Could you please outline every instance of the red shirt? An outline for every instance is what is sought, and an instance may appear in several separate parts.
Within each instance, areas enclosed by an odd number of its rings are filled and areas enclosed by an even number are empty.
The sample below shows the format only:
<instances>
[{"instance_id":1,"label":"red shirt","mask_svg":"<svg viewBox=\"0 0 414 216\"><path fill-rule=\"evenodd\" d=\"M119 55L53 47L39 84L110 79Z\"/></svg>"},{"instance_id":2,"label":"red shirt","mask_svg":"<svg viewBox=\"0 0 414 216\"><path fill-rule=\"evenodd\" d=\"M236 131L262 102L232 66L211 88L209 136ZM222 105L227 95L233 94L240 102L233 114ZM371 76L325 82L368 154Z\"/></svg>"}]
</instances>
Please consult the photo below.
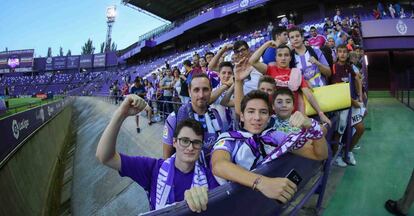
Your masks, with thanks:
<instances>
[{"instance_id":1,"label":"red shirt","mask_svg":"<svg viewBox=\"0 0 414 216\"><path fill-rule=\"evenodd\" d=\"M312 37L309 39L308 38L309 45L314 46L321 47L325 44L326 40L324 36L320 35L316 35L318 36Z\"/></svg>"},{"instance_id":2,"label":"red shirt","mask_svg":"<svg viewBox=\"0 0 414 216\"><path fill-rule=\"evenodd\" d=\"M288 87L287 84L290 78L291 69L289 68L286 69L280 68L276 66L268 65L266 75L268 75L275 79L276 84L276 88L281 87ZM294 111L298 110L298 99L299 95L298 91L294 91L296 92L293 92L294 96ZM308 84L304 79L302 75L302 79L301 83L300 88L309 88Z\"/></svg>"}]
</instances>

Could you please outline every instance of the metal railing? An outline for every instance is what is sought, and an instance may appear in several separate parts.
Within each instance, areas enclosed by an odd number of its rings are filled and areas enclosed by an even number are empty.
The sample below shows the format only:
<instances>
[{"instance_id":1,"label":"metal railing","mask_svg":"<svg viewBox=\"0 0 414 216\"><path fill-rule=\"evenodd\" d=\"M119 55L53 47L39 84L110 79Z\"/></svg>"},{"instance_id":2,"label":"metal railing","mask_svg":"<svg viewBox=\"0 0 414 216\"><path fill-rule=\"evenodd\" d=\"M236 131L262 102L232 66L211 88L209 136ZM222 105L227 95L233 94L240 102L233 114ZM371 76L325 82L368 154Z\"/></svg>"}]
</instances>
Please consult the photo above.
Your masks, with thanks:
<instances>
[{"instance_id":1,"label":"metal railing","mask_svg":"<svg viewBox=\"0 0 414 216\"><path fill-rule=\"evenodd\" d=\"M153 112L153 118L159 121L161 120L165 121L168 116L172 111L177 112L182 103L177 101L157 100L146 100L149 105L152 108ZM120 105L122 102L124 98L124 96L118 96L107 94L102 94L104 93L100 94L94 94L93 96L100 98L106 102L116 105Z\"/></svg>"},{"instance_id":2,"label":"metal railing","mask_svg":"<svg viewBox=\"0 0 414 216\"><path fill-rule=\"evenodd\" d=\"M402 73L396 74L395 81L395 88L393 92L395 97L402 103L409 107L410 109L414 110L414 68L411 68Z\"/></svg>"}]
</instances>

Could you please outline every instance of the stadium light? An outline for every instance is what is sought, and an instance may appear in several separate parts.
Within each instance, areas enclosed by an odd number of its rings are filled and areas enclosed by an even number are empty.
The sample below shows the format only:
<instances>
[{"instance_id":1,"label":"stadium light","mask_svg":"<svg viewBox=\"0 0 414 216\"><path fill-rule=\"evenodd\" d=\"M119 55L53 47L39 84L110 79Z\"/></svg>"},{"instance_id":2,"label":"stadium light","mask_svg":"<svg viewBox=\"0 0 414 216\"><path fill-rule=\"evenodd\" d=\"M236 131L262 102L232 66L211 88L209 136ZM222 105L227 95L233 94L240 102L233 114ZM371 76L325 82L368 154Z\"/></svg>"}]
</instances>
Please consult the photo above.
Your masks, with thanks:
<instances>
[{"instance_id":1,"label":"stadium light","mask_svg":"<svg viewBox=\"0 0 414 216\"><path fill-rule=\"evenodd\" d=\"M282 18L287 16L284 14L282 15L277 16L277 18Z\"/></svg>"},{"instance_id":2,"label":"stadium light","mask_svg":"<svg viewBox=\"0 0 414 216\"><path fill-rule=\"evenodd\" d=\"M116 15L116 7L114 4L113 6L109 6L106 11L107 27L107 32L105 46L105 52L106 52L110 51L111 43L111 35L112 27L115 21Z\"/></svg>"}]
</instances>

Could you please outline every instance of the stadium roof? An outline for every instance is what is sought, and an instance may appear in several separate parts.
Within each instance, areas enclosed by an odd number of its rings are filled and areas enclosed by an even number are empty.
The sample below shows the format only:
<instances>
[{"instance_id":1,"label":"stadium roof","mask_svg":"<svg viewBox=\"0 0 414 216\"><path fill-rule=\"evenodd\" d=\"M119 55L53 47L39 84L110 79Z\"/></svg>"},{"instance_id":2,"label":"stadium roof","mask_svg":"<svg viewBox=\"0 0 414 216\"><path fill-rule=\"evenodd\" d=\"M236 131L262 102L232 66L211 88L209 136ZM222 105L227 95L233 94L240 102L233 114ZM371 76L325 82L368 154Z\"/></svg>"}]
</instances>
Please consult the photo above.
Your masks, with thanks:
<instances>
[{"instance_id":1,"label":"stadium roof","mask_svg":"<svg viewBox=\"0 0 414 216\"><path fill-rule=\"evenodd\" d=\"M181 0L177 1L169 0L123 0L124 3L129 4L142 9L162 18L170 21L174 21L179 18L196 10L204 6L212 3L212 1L204 0Z\"/></svg>"}]
</instances>

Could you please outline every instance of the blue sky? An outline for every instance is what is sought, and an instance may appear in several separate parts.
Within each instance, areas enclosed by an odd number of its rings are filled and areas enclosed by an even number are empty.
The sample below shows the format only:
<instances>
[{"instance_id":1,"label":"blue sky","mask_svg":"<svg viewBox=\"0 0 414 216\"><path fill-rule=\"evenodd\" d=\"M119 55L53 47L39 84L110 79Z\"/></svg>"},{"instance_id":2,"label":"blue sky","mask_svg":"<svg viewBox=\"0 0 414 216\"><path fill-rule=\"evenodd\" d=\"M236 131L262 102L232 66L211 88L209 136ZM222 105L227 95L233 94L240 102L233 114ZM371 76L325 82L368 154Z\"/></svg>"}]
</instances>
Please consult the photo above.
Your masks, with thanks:
<instances>
[{"instance_id":1,"label":"blue sky","mask_svg":"<svg viewBox=\"0 0 414 216\"><path fill-rule=\"evenodd\" d=\"M105 41L107 27L106 20L106 8L111 5L117 5L117 15L115 23L112 29L112 39L118 45L118 49L122 49L137 41L139 36L165 23L121 4L121 0L74 0L70 1L64 0L0 0L0 7L2 10L0 17L1 24L0 27L0 51L4 51L7 46L9 50L26 49L35 49L35 56L46 56L48 47L52 47L52 52L53 56L58 55L60 45L66 55L67 49L71 49L72 55L80 54L82 45L86 42L88 38L91 38L96 49L94 50L99 52L100 44Z\"/></svg>"}]
</instances>

